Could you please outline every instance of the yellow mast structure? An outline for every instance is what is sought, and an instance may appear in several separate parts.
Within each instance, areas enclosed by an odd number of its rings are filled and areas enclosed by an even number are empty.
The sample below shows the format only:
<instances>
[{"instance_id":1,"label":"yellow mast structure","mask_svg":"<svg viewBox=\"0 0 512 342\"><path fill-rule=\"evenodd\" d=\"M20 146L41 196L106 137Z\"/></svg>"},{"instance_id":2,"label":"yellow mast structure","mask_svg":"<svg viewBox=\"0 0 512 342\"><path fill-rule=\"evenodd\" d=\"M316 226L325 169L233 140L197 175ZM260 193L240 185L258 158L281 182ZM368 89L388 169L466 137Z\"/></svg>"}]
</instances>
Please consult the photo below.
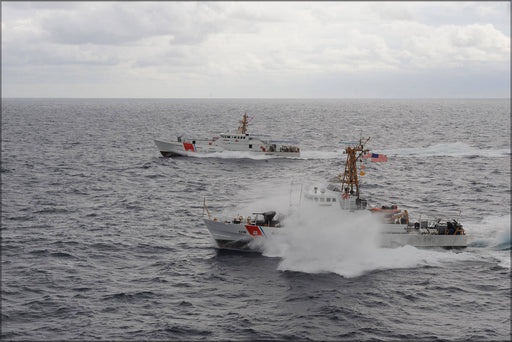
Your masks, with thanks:
<instances>
[{"instance_id":1,"label":"yellow mast structure","mask_svg":"<svg viewBox=\"0 0 512 342\"><path fill-rule=\"evenodd\" d=\"M247 131L248 122L247 118L247 114L245 113L243 117L243 120L238 122L241 124L238 128L237 132L245 135Z\"/></svg>"},{"instance_id":2,"label":"yellow mast structure","mask_svg":"<svg viewBox=\"0 0 512 342\"><path fill-rule=\"evenodd\" d=\"M356 146L350 147L346 147L345 152L347 155L347 160L345 164L345 171L336 178L341 180L341 184L342 192L347 194L354 194L354 186L355 188L355 194L359 199L359 185L357 167L357 161L361 161L363 155L369 152L369 149L364 147L366 143L370 140L370 136L363 142L361 138L359 142Z\"/></svg>"}]
</instances>

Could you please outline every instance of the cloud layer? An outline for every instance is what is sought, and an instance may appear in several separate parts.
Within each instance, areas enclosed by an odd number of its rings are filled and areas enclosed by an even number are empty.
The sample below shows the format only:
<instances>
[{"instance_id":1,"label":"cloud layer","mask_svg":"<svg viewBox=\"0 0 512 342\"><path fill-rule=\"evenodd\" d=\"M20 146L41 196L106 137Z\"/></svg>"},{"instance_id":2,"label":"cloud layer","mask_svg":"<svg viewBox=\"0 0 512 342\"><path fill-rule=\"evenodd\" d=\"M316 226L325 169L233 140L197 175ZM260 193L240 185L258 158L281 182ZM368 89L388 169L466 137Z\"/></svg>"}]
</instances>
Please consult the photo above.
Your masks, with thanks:
<instances>
[{"instance_id":1,"label":"cloud layer","mask_svg":"<svg viewBox=\"0 0 512 342\"><path fill-rule=\"evenodd\" d=\"M3 96L28 97L410 97L508 97L510 92L510 2L426 2L361 2L241 2L54 2L2 2L2 80Z\"/></svg>"}]
</instances>

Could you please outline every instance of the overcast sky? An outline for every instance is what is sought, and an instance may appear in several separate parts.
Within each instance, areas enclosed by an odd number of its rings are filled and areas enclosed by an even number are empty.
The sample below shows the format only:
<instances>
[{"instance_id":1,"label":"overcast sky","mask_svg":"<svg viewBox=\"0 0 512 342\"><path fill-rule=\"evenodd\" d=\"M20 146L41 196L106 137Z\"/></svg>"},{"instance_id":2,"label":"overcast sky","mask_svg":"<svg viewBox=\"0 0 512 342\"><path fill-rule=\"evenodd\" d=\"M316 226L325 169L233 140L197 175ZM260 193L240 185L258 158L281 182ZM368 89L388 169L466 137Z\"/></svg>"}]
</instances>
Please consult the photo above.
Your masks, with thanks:
<instances>
[{"instance_id":1,"label":"overcast sky","mask_svg":"<svg viewBox=\"0 0 512 342\"><path fill-rule=\"evenodd\" d=\"M8 2L2 1L2 97L236 98L395 98L510 97L510 2L192 2Z\"/></svg>"}]
</instances>

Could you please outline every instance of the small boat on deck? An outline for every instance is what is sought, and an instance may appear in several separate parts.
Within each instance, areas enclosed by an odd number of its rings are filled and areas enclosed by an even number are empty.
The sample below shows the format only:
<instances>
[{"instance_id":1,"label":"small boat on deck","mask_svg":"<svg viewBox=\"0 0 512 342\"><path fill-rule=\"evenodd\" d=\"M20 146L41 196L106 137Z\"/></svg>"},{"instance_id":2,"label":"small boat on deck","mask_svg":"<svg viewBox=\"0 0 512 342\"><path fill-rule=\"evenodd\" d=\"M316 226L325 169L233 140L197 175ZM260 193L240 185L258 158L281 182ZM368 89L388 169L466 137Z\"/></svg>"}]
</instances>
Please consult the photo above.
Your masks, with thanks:
<instances>
[{"instance_id":1,"label":"small boat on deck","mask_svg":"<svg viewBox=\"0 0 512 342\"><path fill-rule=\"evenodd\" d=\"M247 114L244 114L237 131L232 133L222 133L211 139L201 139L178 136L176 140L154 139L154 141L161 154L165 157L184 156L193 156L199 154L205 154L228 151L245 152L282 157L300 157L300 148L294 145L297 142L277 140L270 140L267 136L261 135L251 134L247 132L248 124L248 119Z\"/></svg>"},{"instance_id":2,"label":"small boat on deck","mask_svg":"<svg viewBox=\"0 0 512 342\"><path fill-rule=\"evenodd\" d=\"M443 221L439 219L429 220L410 221L407 210L401 211L396 205L376 207L369 207L367 200L360 198L357 171L357 163L368 150L364 148L364 144L361 140L357 146L345 148L347 159L344 173L330 181L329 185L325 188L314 187L311 191L306 191L303 196L307 200L322 206L338 206L342 210L349 212L370 212L378 217L380 222L379 239L381 247L395 247L407 245L418 247L434 247L459 248L467 246L467 236L462 225L456 220ZM204 208L209 215L204 221L218 248L237 249L250 249L254 247L253 241L260 239L271 238L276 235L290 232L291 227L286 227L286 219L274 211L254 214L254 218L250 216L245 218L241 216L232 220L222 220L212 219L204 202Z\"/></svg>"}]
</instances>

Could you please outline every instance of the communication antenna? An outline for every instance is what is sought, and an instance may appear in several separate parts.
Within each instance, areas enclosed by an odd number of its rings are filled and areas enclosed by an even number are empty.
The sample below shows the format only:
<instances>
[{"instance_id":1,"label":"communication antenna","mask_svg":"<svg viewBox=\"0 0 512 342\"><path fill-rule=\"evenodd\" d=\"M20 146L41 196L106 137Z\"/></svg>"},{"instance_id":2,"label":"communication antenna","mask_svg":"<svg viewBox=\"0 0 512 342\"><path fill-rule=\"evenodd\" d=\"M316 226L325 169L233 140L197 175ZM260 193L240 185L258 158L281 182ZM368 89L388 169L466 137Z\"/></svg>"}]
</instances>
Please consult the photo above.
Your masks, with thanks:
<instances>
[{"instance_id":1,"label":"communication antenna","mask_svg":"<svg viewBox=\"0 0 512 342\"><path fill-rule=\"evenodd\" d=\"M206 198L204 195L203 200L203 217L205 214L205 210L208 216L208 219L211 219L210 214L210 213L207 207L206 208L205 199Z\"/></svg>"}]
</instances>

